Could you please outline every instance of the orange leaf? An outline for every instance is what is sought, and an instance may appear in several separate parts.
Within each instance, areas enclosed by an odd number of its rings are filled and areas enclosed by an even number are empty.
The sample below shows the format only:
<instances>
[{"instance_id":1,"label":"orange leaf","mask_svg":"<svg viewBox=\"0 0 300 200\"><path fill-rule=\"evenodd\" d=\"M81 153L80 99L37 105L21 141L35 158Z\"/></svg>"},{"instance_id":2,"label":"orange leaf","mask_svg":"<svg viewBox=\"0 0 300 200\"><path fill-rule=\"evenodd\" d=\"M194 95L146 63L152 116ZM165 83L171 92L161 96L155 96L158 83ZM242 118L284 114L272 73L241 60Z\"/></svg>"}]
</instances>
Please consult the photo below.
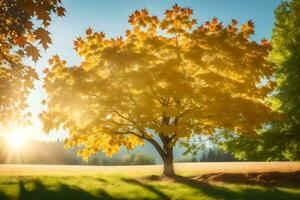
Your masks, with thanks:
<instances>
[{"instance_id":1,"label":"orange leaf","mask_svg":"<svg viewBox=\"0 0 300 200\"><path fill-rule=\"evenodd\" d=\"M35 36L37 40L40 40L40 44L42 44L43 48L46 49L48 48L48 44L49 44L53 43L51 41L50 35L49 37L49 32L42 28L39 28L35 31L34 32Z\"/></svg>"},{"instance_id":2,"label":"orange leaf","mask_svg":"<svg viewBox=\"0 0 300 200\"><path fill-rule=\"evenodd\" d=\"M135 24L135 16L134 15L130 15L129 18L128 22L133 25Z\"/></svg>"},{"instance_id":3,"label":"orange leaf","mask_svg":"<svg viewBox=\"0 0 300 200\"><path fill-rule=\"evenodd\" d=\"M198 30L201 32L205 31L204 30L204 26L202 25L198 27Z\"/></svg>"},{"instance_id":4,"label":"orange leaf","mask_svg":"<svg viewBox=\"0 0 300 200\"><path fill-rule=\"evenodd\" d=\"M173 13L173 11L171 10L166 10L165 12L166 18L170 19L172 17Z\"/></svg>"},{"instance_id":5,"label":"orange leaf","mask_svg":"<svg viewBox=\"0 0 300 200\"><path fill-rule=\"evenodd\" d=\"M148 14L148 12L146 8L145 8L141 10L142 14L145 16L149 15Z\"/></svg>"},{"instance_id":6,"label":"orange leaf","mask_svg":"<svg viewBox=\"0 0 300 200\"><path fill-rule=\"evenodd\" d=\"M77 51L84 42L82 38L81 37L77 37L75 41L74 42L74 49Z\"/></svg>"},{"instance_id":7,"label":"orange leaf","mask_svg":"<svg viewBox=\"0 0 300 200\"><path fill-rule=\"evenodd\" d=\"M248 22L248 26L252 28L254 28L254 24L252 20L249 20Z\"/></svg>"},{"instance_id":8,"label":"orange leaf","mask_svg":"<svg viewBox=\"0 0 300 200\"><path fill-rule=\"evenodd\" d=\"M24 47L25 43L26 45L27 39L27 38L23 36L19 36L15 38L15 42L18 46L23 47Z\"/></svg>"},{"instance_id":9,"label":"orange leaf","mask_svg":"<svg viewBox=\"0 0 300 200\"><path fill-rule=\"evenodd\" d=\"M192 15L193 14L193 10L189 8L187 8L186 11L188 15Z\"/></svg>"},{"instance_id":10,"label":"orange leaf","mask_svg":"<svg viewBox=\"0 0 300 200\"><path fill-rule=\"evenodd\" d=\"M198 20L194 19L191 21L192 25L193 25L197 23L197 21Z\"/></svg>"},{"instance_id":11,"label":"orange leaf","mask_svg":"<svg viewBox=\"0 0 300 200\"><path fill-rule=\"evenodd\" d=\"M130 30L126 30L126 36L128 37L131 33L131 31Z\"/></svg>"},{"instance_id":12,"label":"orange leaf","mask_svg":"<svg viewBox=\"0 0 300 200\"><path fill-rule=\"evenodd\" d=\"M158 16L152 16L151 18L153 23L156 24L160 23L159 22L158 18L156 17Z\"/></svg>"},{"instance_id":13,"label":"orange leaf","mask_svg":"<svg viewBox=\"0 0 300 200\"><path fill-rule=\"evenodd\" d=\"M27 29L32 29L33 27L33 23L31 21L27 21L26 23L25 21L24 27Z\"/></svg>"},{"instance_id":14,"label":"orange leaf","mask_svg":"<svg viewBox=\"0 0 300 200\"><path fill-rule=\"evenodd\" d=\"M173 7L173 9L175 12L175 13L179 12L180 8L176 3Z\"/></svg>"},{"instance_id":15,"label":"orange leaf","mask_svg":"<svg viewBox=\"0 0 300 200\"><path fill-rule=\"evenodd\" d=\"M231 24L233 26L237 25L238 21L237 21L234 19L232 19Z\"/></svg>"},{"instance_id":16,"label":"orange leaf","mask_svg":"<svg viewBox=\"0 0 300 200\"><path fill-rule=\"evenodd\" d=\"M57 10L57 15L60 17L65 16L65 8L61 7L58 7Z\"/></svg>"},{"instance_id":17,"label":"orange leaf","mask_svg":"<svg viewBox=\"0 0 300 200\"><path fill-rule=\"evenodd\" d=\"M212 25L214 26L218 23L218 19L214 17L212 21Z\"/></svg>"},{"instance_id":18,"label":"orange leaf","mask_svg":"<svg viewBox=\"0 0 300 200\"><path fill-rule=\"evenodd\" d=\"M135 17L139 17L141 15L140 11L137 10L133 13L137 16Z\"/></svg>"},{"instance_id":19,"label":"orange leaf","mask_svg":"<svg viewBox=\"0 0 300 200\"><path fill-rule=\"evenodd\" d=\"M36 62L39 58L40 56L39 52L37 48L33 46L28 46L25 48L26 54L28 57L32 57L32 60Z\"/></svg>"},{"instance_id":20,"label":"orange leaf","mask_svg":"<svg viewBox=\"0 0 300 200\"><path fill-rule=\"evenodd\" d=\"M89 27L86 31L86 35L88 35L88 36L92 34L93 30Z\"/></svg>"},{"instance_id":21,"label":"orange leaf","mask_svg":"<svg viewBox=\"0 0 300 200\"><path fill-rule=\"evenodd\" d=\"M105 37L105 34L102 30L99 34L100 37L103 38Z\"/></svg>"},{"instance_id":22,"label":"orange leaf","mask_svg":"<svg viewBox=\"0 0 300 200\"><path fill-rule=\"evenodd\" d=\"M60 61L60 57L58 55L54 55L52 58L54 62L56 62Z\"/></svg>"},{"instance_id":23,"label":"orange leaf","mask_svg":"<svg viewBox=\"0 0 300 200\"><path fill-rule=\"evenodd\" d=\"M216 25L216 30L218 30L218 31L222 29L223 27L222 22L220 22L220 23Z\"/></svg>"},{"instance_id":24,"label":"orange leaf","mask_svg":"<svg viewBox=\"0 0 300 200\"><path fill-rule=\"evenodd\" d=\"M47 68L46 67L43 71L44 74L48 74L50 70Z\"/></svg>"},{"instance_id":25,"label":"orange leaf","mask_svg":"<svg viewBox=\"0 0 300 200\"><path fill-rule=\"evenodd\" d=\"M49 21L51 21L50 14L48 11L48 10L42 8L38 8L34 11L36 11L37 18L41 20L43 20L43 24L46 26L50 25L49 24Z\"/></svg>"},{"instance_id":26,"label":"orange leaf","mask_svg":"<svg viewBox=\"0 0 300 200\"><path fill-rule=\"evenodd\" d=\"M51 65L53 64L53 59L52 58L48 60L48 64Z\"/></svg>"},{"instance_id":27,"label":"orange leaf","mask_svg":"<svg viewBox=\"0 0 300 200\"><path fill-rule=\"evenodd\" d=\"M269 41L265 38L264 37L261 41L261 45L265 46L269 45Z\"/></svg>"}]
</instances>

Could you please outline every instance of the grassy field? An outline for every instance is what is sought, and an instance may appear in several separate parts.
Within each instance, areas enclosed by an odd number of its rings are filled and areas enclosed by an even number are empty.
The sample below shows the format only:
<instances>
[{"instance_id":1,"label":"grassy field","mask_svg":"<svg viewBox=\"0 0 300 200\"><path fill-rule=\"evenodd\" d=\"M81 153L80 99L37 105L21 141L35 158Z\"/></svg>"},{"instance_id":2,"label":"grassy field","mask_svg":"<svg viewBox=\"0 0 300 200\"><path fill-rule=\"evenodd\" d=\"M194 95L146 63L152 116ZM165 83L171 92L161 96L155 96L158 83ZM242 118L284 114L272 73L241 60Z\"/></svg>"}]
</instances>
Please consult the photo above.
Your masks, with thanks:
<instances>
[{"instance_id":1,"label":"grassy field","mask_svg":"<svg viewBox=\"0 0 300 200\"><path fill-rule=\"evenodd\" d=\"M175 164L176 172L181 175L174 179L160 178L162 166L120 166L116 167L76 166L58 166L36 165L0 165L0 199L37 200L90 200L103 199L107 200L114 199L164 199L201 199L205 200L216 199L233 200L237 199L254 200L264 200L268 199L277 200L300 199L300 163L291 163L284 162L280 163L213 163Z\"/></svg>"}]
</instances>

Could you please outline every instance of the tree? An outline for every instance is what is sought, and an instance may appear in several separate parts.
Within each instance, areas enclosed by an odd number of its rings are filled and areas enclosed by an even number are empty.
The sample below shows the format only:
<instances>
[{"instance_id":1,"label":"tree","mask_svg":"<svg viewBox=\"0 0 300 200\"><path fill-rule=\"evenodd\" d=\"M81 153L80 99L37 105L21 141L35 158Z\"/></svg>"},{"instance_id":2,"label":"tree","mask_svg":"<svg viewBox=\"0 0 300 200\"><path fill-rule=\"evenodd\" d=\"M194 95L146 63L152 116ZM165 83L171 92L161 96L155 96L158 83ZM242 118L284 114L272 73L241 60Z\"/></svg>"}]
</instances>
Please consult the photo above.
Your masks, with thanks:
<instances>
[{"instance_id":1,"label":"tree","mask_svg":"<svg viewBox=\"0 0 300 200\"><path fill-rule=\"evenodd\" d=\"M174 176L173 159L173 148L180 138L188 138L193 134L211 134L217 128L224 128L251 135L255 135L255 130L276 115L263 100L273 88L273 65L266 60L270 47L269 43L264 39L260 45L249 38L254 32L253 22L249 21L238 30L236 19L232 21L226 28L216 18L202 26L196 27L197 21L192 18L193 11L188 8L182 8L175 4L171 10L166 10L164 17L161 21L155 16L150 16L146 9L134 12L129 18L132 29L126 31L126 37L108 39L103 32L94 32L91 28L87 29L85 38L78 37L74 43L76 52L83 60L79 66L68 67L66 62L56 55L48 61L52 68L45 71L46 75L44 85L48 97L44 102L48 108L40 116L43 122L45 132L61 128L69 130L70 138L66 140L66 147L80 146L78 154L85 159L99 151L104 151L108 156L118 152L121 146L131 149L147 141L153 145L160 155L164 164L163 175L168 176ZM266 84L260 84L263 78Z\"/></svg>"},{"instance_id":2,"label":"tree","mask_svg":"<svg viewBox=\"0 0 300 200\"><path fill-rule=\"evenodd\" d=\"M228 136L228 141L222 145L228 150L234 152L237 157L255 160L300 160L300 75L300 34L299 30L300 24L300 2L296 0L281 3L275 12L276 16L276 21L273 30L271 42L273 47L269 59L276 67L276 76L277 87L271 98L274 109L278 110L285 117L281 120L273 120L265 129L261 130L259 135L257 138L249 140L243 137L232 137Z\"/></svg>"},{"instance_id":3,"label":"tree","mask_svg":"<svg viewBox=\"0 0 300 200\"><path fill-rule=\"evenodd\" d=\"M37 61L40 56L38 48L41 44L45 50L51 42L47 28L51 20L51 13L55 13L59 16L64 16L64 9L61 5L60 0L50 0L46 1L30 0L0 0L0 127L5 127L12 122L21 121L23 122L31 114L25 111L27 107L27 96L34 86L33 82L39 78L33 67L22 64L22 59L27 56L32 58L33 61ZM38 25L41 21L42 25Z\"/></svg>"},{"instance_id":4,"label":"tree","mask_svg":"<svg viewBox=\"0 0 300 200\"><path fill-rule=\"evenodd\" d=\"M226 162L235 161L235 160L231 154L225 152L221 149L217 147L214 147L206 149L200 159L200 162Z\"/></svg>"}]
</instances>

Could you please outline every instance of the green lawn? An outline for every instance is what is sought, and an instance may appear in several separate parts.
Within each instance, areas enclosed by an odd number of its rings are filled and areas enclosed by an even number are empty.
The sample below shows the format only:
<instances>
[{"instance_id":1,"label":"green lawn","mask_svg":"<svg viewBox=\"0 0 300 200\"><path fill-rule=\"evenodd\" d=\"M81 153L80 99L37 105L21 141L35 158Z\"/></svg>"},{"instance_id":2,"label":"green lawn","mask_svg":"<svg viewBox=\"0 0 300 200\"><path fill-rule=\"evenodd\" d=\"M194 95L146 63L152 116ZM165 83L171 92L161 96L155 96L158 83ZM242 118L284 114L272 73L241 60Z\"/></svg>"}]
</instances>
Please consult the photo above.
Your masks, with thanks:
<instances>
[{"instance_id":1,"label":"green lawn","mask_svg":"<svg viewBox=\"0 0 300 200\"><path fill-rule=\"evenodd\" d=\"M158 167L111 167L94 168L84 167L76 167L76 169L69 167L59 167L37 166L33 167L27 166L25 170L14 166L0 166L0 199L39 200L65 200L70 199L74 200L119 199L191 199L201 199L206 200L213 199L236 200L234 199L265 200L269 199L276 200L300 199L300 188L291 184L277 186L263 185L259 183L256 185L239 183L234 181L230 183L205 181L188 176L176 178L175 180L165 179L161 179L157 176L149 176L152 174L157 175L161 172ZM193 169L188 174L193 174ZM185 170L190 169L185 166ZM178 170L179 172L184 170Z\"/></svg>"}]
</instances>

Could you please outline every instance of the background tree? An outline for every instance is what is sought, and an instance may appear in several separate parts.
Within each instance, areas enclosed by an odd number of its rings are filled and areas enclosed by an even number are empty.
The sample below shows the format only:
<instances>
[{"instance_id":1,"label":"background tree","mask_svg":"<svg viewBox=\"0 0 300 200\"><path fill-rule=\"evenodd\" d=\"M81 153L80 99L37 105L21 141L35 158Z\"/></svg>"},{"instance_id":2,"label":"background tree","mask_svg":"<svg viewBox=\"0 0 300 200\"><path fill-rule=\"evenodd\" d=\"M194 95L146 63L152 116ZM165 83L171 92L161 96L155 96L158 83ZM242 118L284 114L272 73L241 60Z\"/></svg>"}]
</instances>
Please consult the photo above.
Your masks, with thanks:
<instances>
[{"instance_id":1,"label":"background tree","mask_svg":"<svg viewBox=\"0 0 300 200\"><path fill-rule=\"evenodd\" d=\"M0 0L0 127L6 127L11 121L24 120L30 113L26 112L27 104L27 97L33 86L34 80L38 79L38 76L33 68L22 64L22 59L27 56L32 58L33 61L37 61L40 56L38 48L40 44L45 50L51 42L47 28L51 20L51 14L55 13L59 16L64 16L64 9L61 5L61 0L55 0L41 1L37 0Z\"/></svg>"},{"instance_id":2,"label":"background tree","mask_svg":"<svg viewBox=\"0 0 300 200\"><path fill-rule=\"evenodd\" d=\"M91 28L87 29L85 38L77 38L74 43L76 52L83 60L79 66L68 67L65 61L56 56L48 61L52 66L50 70L45 71L46 75L44 87L48 94L48 98L44 102L47 106L47 110L41 114L45 132L55 129L63 128L69 130L71 136L66 142L66 147L80 146L78 153L85 159L99 151L104 151L108 156L118 152L121 146L131 149L147 141L153 145L161 156L164 164L164 176L174 176L173 159L173 148L180 138L188 138L193 134L212 134L216 128L224 128L249 135L255 135L255 130L261 127L261 124L271 119L274 115L271 109L264 103L264 99L273 87L272 77L273 73L273 66L266 59L270 46L265 39L260 45L249 38L255 32L252 20L238 28L236 19L225 28L216 18L202 26L196 27L196 20L192 18L193 10L175 5L171 10L166 10L164 17L161 21L155 16L150 16L146 9L134 12L129 18L132 29L126 31L126 38L121 37L110 39L106 38L103 32L94 32ZM265 85L261 84L261 79L265 79Z\"/></svg>"},{"instance_id":3,"label":"background tree","mask_svg":"<svg viewBox=\"0 0 300 200\"><path fill-rule=\"evenodd\" d=\"M277 85L276 90L271 98L274 108L284 115L284 119L278 121L274 121L262 130L257 138L249 139L241 136L239 137L229 134L226 135L226 142L222 144L225 149L231 152L234 152L236 157L251 160L300 160L300 33L299 29L300 25L300 2L296 0L284 2L275 10L276 18L275 25L273 30L272 39L272 46L273 46L269 60L274 63L276 67L276 79Z\"/></svg>"}]
</instances>

